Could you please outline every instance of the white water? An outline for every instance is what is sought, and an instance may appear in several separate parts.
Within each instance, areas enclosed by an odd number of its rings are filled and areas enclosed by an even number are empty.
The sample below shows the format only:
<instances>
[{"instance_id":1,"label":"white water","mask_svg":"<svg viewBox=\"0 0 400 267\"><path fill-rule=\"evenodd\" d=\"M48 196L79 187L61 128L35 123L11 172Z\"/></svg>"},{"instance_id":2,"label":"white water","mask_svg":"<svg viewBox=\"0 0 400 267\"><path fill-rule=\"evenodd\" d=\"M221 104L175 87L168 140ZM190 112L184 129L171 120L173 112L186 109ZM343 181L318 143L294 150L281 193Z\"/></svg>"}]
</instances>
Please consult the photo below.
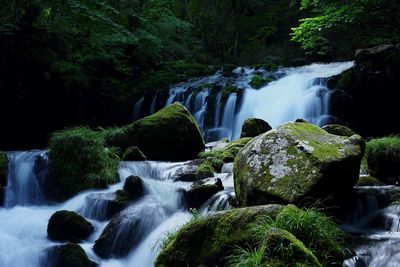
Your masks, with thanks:
<instances>
[{"instance_id":1,"label":"white water","mask_svg":"<svg viewBox=\"0 0 400 267\"><path fill-rule=\"evenodd\" d=\"M282 69L276 72L269 72L263 69L245 68L241 67L233 70L233 77L224 77L220 71L215 75L179 84L171 88L169 92L169 96L165 103L168 105L174 102L181 102L191 111L203 132L206 141L215 141L224 137L231 139L240 138L241 128L245 119L252 117L265 119L272 127L301 118L321 126L334 121L330 111L331 97L334 91L327 89L326 78L339 74L353 66L353 62L343 62L345 63L315 64L302 67ZM276 77L275 81L258 90L253 89L250 84L252 77L257 73L269 77ZM228 96L225 103L221 102L222 90L229 83L240 89L240 93ZM216 93L206 85L213 84L217 85ZM209 109L208 101L213 101L215 108ZM195 92L197 92L195 99L191 100ZM212 117L208 120L204 120L208 116ZM221 110L224 103L226 108ZM189 104L194 101L193 107ZM155 96L152 100L154 104Z\"/></svg>"},{"instance_id":2,"label":"white water","mask_svg":"<svg viewBox=\"0 0 400 267\"><path fill-rule=\"evenodd\" d=\"M168 232L176 230L191 219L192 215L185 210L180 190L189 188L192 183L182 182L174 182L177 171L189 164L189 162L172 163L147 161L143 162L122 162L119 171L121 181L105 190L92 190L81 193L63 203L57 204L50 204L45 202L40 186L36 186L37 179L35 172L37 157L45 154L45 151L15 152L8 154L11 162L10 167L9 185L6 189L6 208L0 208L0 267L42 267L46 260L45 250L57 244L47 239L47 227L48 221L52 214L58 210L69 210L76 211L90 221L95 226L95 231L86 242L80 244L92 260L98 262L101 267L111 267L134 266L148 267L152 266L156 257L160 250L161 241ZM105 260L97 256L92 248L95 241L100 235L110 220L105 218L104 210L107 206L103 201L93 202L93 196L97 194L110 196L117 190L122 188L125 178L131 175L136 175L141 177L144 183L145 195L132 203L121 213L129 215L118 225L117 232L113 233L110 245L111 250L119 251L128 249L128 253L118 257ZM212 211L231 208L228 202L229 196L233 194L233 190L231 186L225 191L220 192L202 207L202 214ZM232 185L232 174L219 174L226 186ZM135 231L131 233L131 221L139 223L134 227Z\"/></svg>"}]
</instances>

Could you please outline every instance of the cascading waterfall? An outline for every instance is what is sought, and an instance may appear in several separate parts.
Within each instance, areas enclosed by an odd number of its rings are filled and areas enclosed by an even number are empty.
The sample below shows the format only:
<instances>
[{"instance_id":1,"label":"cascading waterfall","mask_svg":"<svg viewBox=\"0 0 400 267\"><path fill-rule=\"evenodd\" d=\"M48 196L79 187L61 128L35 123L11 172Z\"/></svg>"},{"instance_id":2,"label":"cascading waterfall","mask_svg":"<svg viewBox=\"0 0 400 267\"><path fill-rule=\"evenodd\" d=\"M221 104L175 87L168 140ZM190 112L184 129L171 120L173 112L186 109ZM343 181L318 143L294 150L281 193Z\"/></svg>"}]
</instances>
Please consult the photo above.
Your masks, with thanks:
<instances>
[{"instance_id":1,"label":"cascading waterfall","mask_svg":"<svg viewBox=\"0 0 400 267\"><path fill-rule=\"evenodd\" d=\"M0 267L41 267L47 264L46 250L58 244L47 239L47 227L48 221L52 214L59 210L70 210L79 213L91 222L95 226L95 231L85 243L80 244L92 260L99 263L101 267L139 266L152 267L156 256L159 252L161 241L169 231L174 231L192 218L191 213L186 210L181 190L188 190L193 183L175 181L178 172L190 166L191 162L183 162L173 163L148 161L138 162L123 162L119 168L120 182L103 190L91 190L81 193L61 204L57 204L46 201L41 190L43 185L38 170L43 171L47 166L37 159L46 157L46 151L34 151L30 152L9 152L10 166L10 173L6 190L6 207L0 209L0 220L3 224L0 228ZM131 175L141 176L144 186L144 196L132 202L122 211L112 217L108 216L110 201L115 199L115 192L123 187L126 178ZM226 189L217 194L203 205L201 214L218 210L230 209L229 199L233 194L233 179L231 173L220 173L215 177L221 179ZM123 218L111 233L107 245L112 258L104 261L93 250L93 245L110 222L113 222L113 218Z\"/></svg>"},{"instance_id":2,"label":"cascading waterfall","mask_svg":"<svg viewBox=\"0 0 400 267\"><path fill-rule=\"evenodd\" d=\"M310 122L321 126L336 121L331 112L330 106L334 90L329 90L327 86L327 78L337 75L353 66L353 62L345 62L343 63L317 64L302 67L282 69L274 72L269 72L264 69L258 69L241 67L234 70L231 77L225 77L222 72L218 72L214 75L176 85L169 90L169 95L165 102L165 106L179 101L186 106L194 116L203 132L206 141L210 142L226 137L232 139L240 138L241 128L246 118L255 117L266 120L270 125L274 127L283 123L301 118L305 119ZM255 75L259 75L274 79L274 81L257 90L252 88L251 81ZM228 98L223 98L224 89L230 84L238 88L236 95L230 94ZM156 96L158 99L161 95L156 93L149 102L154 103ZM149 114L139 114L135 113L135 119ZM140 99L137 104L143 100Z\"/></svg>"}]
</instances>

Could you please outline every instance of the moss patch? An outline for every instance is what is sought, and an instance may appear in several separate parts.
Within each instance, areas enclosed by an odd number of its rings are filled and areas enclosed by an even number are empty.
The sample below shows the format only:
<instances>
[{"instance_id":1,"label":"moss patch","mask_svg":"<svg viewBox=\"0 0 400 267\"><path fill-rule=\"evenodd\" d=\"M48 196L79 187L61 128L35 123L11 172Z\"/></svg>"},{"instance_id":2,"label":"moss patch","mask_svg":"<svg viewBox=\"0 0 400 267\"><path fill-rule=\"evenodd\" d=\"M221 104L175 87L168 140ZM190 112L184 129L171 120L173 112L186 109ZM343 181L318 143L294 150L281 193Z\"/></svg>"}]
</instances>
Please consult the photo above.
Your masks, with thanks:
<instances>
[{"instance_id":1,"label":"moss patch","mask_svg":"<svg viewBox=\"0 0 400 267\"><path fill-rule=\"evenodd\" d=\"M197 166L196 173L197 180L200 180L205 178L212 177L214 174L214 169L210 162L208 161L204 161Z\"/></svg>"},{"instance_id":2,"label":"moss patch","mask_svg":"<svg viewBox=\"0 0 400 267\"><path fill-rule=\"evenodd\" d=\"M358 182L357 181L356 186L381 186L386 184L382 182L376 178L371 176L360 176Z\"/></svg>"},{"instance_id":3,"label":"moss patch","mask_svg":"<svg viewBox=\"0 0 400 267\"><path fill-rule=\"evenodd\" d=\"M221 149L214 149L210 151L204 152L199 153L198 157L204 159L208 159L212 163L214 160L214 163L220 164L221 161L225 163L233 162L237 154L242 147L249 142L252 138L251 138L245 137L247 138L242 138L235 141L229 142L229 143L225 148Z\"/></svg>"},{"instance_id":4,"label":"moss patch","mask_svg":"<svg viewBox=\"0 0 400 267\"><path fill-rule=\"evenodd\" d=\"M390 136L377 139L373 139L367 142L365 157L368 168L369 173L373 176L384 182L388 182L389 178L396 177L400 176L400 136Z\"/></svg>"},{"instance_id":5,"label":"moss patch","mask_svg":"<svg viewBox=\"0 0 400 267\"><path fill-rule=\"evenodd\" d=\"M250 84L254 89L259 89L265 86L269 83L273 81L273 79L268 77L263 77L259 75L256 75L252 77Z\"/></svg>"},{"instance_id":6,"label":"moss patch","mask_svg":"<svg viewBox=\"0 0 400 267\"><path fill-rule=\"evenodd\" d=\"M103 134L83 127L66 130L54 133L50 141L50 150L49 154L50 164L50 170L55 179L55 184L51 191L51 195L58 199L65 199L83 190L94 188L103 188L111 183L115 183L119 181L117 170L119 162L115 149L106 147L103 137Z\"/></svg>"}]
</instances>

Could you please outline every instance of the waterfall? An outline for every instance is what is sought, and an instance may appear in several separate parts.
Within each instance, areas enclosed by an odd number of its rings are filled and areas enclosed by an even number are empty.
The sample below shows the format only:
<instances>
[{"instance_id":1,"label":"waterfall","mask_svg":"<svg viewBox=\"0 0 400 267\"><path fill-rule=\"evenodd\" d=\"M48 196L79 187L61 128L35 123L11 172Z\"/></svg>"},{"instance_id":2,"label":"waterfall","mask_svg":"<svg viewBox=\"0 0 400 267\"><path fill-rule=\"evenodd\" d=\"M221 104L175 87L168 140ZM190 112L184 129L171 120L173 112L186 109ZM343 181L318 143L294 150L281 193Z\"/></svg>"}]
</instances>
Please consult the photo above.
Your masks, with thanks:
<instances>
[{"instance_id":1,"label":"waterfall","mask_svg":"<svg viewBox=\"0 0 400 267\"><path fill-rule=\"evenodd\" d=\"M154 114L156 110L157 97L157 93L153 98L152 102L151 103L150 110L150 114Z\"/></svg>"},{"instance_id":2,"label":"waterfall","mask_svg":"<svg viewBox=\"0 0 400 267\"><path fill-rule=\"evenodd\" d=\"M302 118L314 124L321 126L337 121L331 112L330 105L334 91L327 88L327 78L339 74L353 66L353 62L343 62L345 63L315 64L302 67L280 69L279 71L270 72L262 68L258 69L242 67L237 68L232 72L232 76L224 77L220 71L214 75L188 81L171 87L167 98L164 103L168 105L178 101L185 105L195 118L207 142L215 141L222 138L239 139L242 125L247 118L254 117L266 120L270 125L274 127L287 122ZM257 90L252 88L251 81L255 74L275 79L274 81ZM231 94L224 104L222 98L223 89L229 84L239 88L236 96ZM157 94L148 102L153 104L161 95ZM208 105L211 100L214 106ZM221 111L221 106L226 107ZM220 120L223 111L222 120Z\"/></svg>"},{"instance_id":3,"label":"waterfall","mask_svg":"<svg viewBox=\"0 0 400 267\"><path fill-rule=\"evenodd\" d=\"M41 179L37 175L37 160L47 152L41 151L33 151L31 152L13 152L9 154L9 159L10 163L8 177L8 183L5 189L5 207L12 207L18 205L25 206L31 204L40 204L45 199L41 188L39 184Z\"/></svg>"}]
</instances>

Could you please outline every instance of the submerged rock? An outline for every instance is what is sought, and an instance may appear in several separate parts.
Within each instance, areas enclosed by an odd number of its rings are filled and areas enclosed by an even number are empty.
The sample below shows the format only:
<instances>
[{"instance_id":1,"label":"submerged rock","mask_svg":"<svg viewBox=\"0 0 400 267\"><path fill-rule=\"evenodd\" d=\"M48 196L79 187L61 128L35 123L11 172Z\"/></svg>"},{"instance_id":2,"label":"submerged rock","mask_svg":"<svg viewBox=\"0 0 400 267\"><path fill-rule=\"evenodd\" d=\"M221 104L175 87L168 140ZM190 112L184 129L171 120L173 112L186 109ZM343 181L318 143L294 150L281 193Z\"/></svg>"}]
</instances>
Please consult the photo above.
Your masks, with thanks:
<instances>
[{"instance_id":1,"label":"submerged rock","mask_svg":"<svg viewBox=\"0 0 400 267\"><path fill-rule=\"evenodd\" d=\"M241 138L246 137L255 137L272 129L272 127L265 121L261 119L255 118L249 118L251 119L246 119L242 127Z\"/></svg>"},{"instance_id":2,"label":"submerged rock","mask_svg":"<svg viewBox=\"0 0 400 267\"><path fill-rule=\"evenodd\" d=\"M150 160L160 160L181 161L196 158L197 154L205 148L204 140L195 120L188 110L181 103L175 103L164 108L152 115L139 120L125 127L111 131L106 137L109 145L116 146L123 150L136 145L146 156Z\"/></svg>"},{"instance_id":3,"label":"submerged rock","mask_svg":"<svg viewBox=\"0 0 400 267\"><path fill-rule=\"evenodd\" d=\"M140 241L144 237L160 223L165 219L166 214L163 208L158 205L146 202L150 201L145 199L142 203L126 209L114 216L110 222L105 228L99 238L95 243L93 248L97 255L103 258L120 257L126 256Z\"/></svg>"},{"instance_id":4,"label":"submerged rock","mask_svg":"<svg viewBox=\"0 0 400 267\"><path fill-rule=\"evenodd\" d=\"M144 188L142 179L140 177L131 175L133 176L131 176L127 177L124 184L123 189L128 195L132 200L135 199L136 199L143 195L144 191Z\"/></svg>"},{"instance_id":5,"label":"submerged rock","mask_svg":"<svg viewBox=\"0 0 400 267\"><path fill-rule=\"evenodd\" d=\"M55 246L51 248L46 251L46 258L42 260L42 266L47 267L95 267L99 265L94 262L90 261L84 250L78 245L73 243L63 245Z\"/></svg>"},{"instance_id":6,"label":"submerged rock","mask_svg":"<svg viewBox=\"0 0 400 267\"><path fill-rule=\"evenodd\" d=\"M262 222L266 216L275 217L283 207L279 205L269 205L257 207L244 208L215 213L207 217L194 220L181 228L176 235L163 249L156 260L155 266L160 267L212 266L223 266L235 246L245 246L250 243L254 243L254 237L249 228L249 224L256 224Z\"/></svg>"},{"instance_id":7,"label":"submerged rock","mask_svg":"<svg viewBox=\"0 0 400 267\"><path fill-rule=\"evenodd\" d=\"M251 141L238 153L234 165L234 179L236 196L240 206L267 204L272 202L283 203L296 203L308 197L324 199L329 196L339 194L351 189L358 180L361 160L364 152L365 144L360 136L343 137L330 134L315 125L295 122L296 123L288 123L255 138Z\"/></svg>"},{"instance_id":8,"label":"submerged rock","mask_svg":"<svg viewBox=\"0 0 400 267\"><path fill-rule=\"evenodd\" d=\"M217 179L217 182L214 184L208 184L194 185L186 194L187 206L189 209L192 208L199 208L209 199L215 194L219 192L220 191L224 190L224 188L220 179Z\"/></svg>"},{"instance_id":9,"label":"submerged rock","mask_svg":"<svg viewBox=\"0 0 400 267\"><path fill-rule=\"evenodd\" d=\"M75 241L85 240L94 230L93 226L86 219L79 215L74 212L70 211L62 210L63 211L58 211L52 215L49 221L47 230L48 236L51 240L66 241L77 242Z\"/></svg>"}]
</instances>

